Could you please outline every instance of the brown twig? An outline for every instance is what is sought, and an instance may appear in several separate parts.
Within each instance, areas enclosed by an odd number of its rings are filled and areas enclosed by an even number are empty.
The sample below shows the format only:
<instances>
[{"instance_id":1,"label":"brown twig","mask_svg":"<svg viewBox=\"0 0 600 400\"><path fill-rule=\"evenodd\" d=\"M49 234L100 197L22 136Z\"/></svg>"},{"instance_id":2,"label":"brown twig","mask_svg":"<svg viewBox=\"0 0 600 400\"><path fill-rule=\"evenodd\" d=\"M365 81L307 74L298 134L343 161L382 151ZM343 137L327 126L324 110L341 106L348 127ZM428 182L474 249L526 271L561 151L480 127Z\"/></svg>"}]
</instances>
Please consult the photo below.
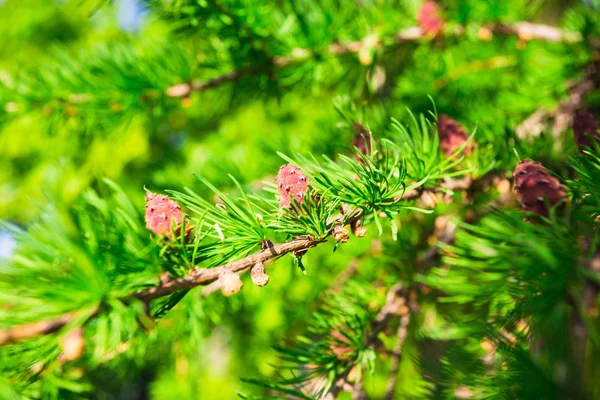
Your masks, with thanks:
<instances>
[{"instance_id":1,"label":"brown twig","mask_svg":"<svg viewBox=\"0 0 600 400\"><path fill-rule=\"evenodd\" d=\"M340 273L338 275L335 279L334 283L331 288L332 291L339 291L349 279L350 279L357 273L359 264L359 259L355 258L350 261L350 262L346 268Z\"/></svg>"},{"instance_id":2,"label":"brown twig","mask_svg":"<svg viewBox=\"0 0 600 400\"><path fill-rule=\"evenodd\" d=\"M491 29L493 32L505 35L517 36L522 40L534 40L555 42L574 43L582 40L581 34L565 31L553 26L549 25L526 22L519 22L510 25L508 24L497 24L492 26Z\"/></svg>"},{"instance_id":3,"label":"brown twig","mask_svg":"<svg viewBox=\"0 0 600 400\"><path fill-rule=\"evenodd\" d=\"M408 328L410 321L410 312L406 312L401 318L397 333L396 344L392 356L393 356L389 379L386 388L386 394L383 400L392 400L394 395L399 367L402 356L402 349L408 333Z\"/></svg>"},{"instance_id":4,"label":"brown twig","mask_svg":"<svg viewBox=\"0 0 600 400\"><path fill-rule=\"evenodd\" d=\"M289 55L272 57L270 65L250 67L232 71L218 77L205 81L179 84L169 88L165 91L169 97L187 97L193 92L198 92L217 87L225 83L234 82L246 76L261 72L268 71L273 67L282 68L303 62L313 57L314 53L308 49L296 48ZM517 36L524 41L532 40L571 43L582 41L582 37L577 33L564 31L558 28L548 25L525 22L519 22L511 25L505 24L499 24L483 27L487 34L486 36L480 35L480 39L485 41L490 39L489 35L497 34L509 36ZM390 37L386 38L371 35L360 40L343 43L331 43L327 48L327 53L336 56L359 53L364 49L375 49L390 45L394 46L427 38L419 27L412 27L403 30ZM455 36L460 36L464 34L466 28L460 26L450 33Z\"/></svg>"},{"instance_id":5,"label":"brown twig","mask_svg":"<svg viewBox=\"0 0 600 400\"><path fill-rule=\"evenodd\" d=\"M402 284L398 283L390 288L387 293L385 303L371 324L371 329L364 343L365 348L372 346L376 343L378 334L383 330L394 316L401 314L401 309L406 303L405 290ZM334 384L324 400L334 400L347 384L348 376L354 367L353 363L336 379Z\"/></svg>"},{"instance_id":6,"label":"brown twig","mask_svg":"<svg viewBox=\"0 0 600 400\"><path fill-rule=\"evenodd\" d=\"M587 95L594 90L600 87L600 57L585 68L582 78L571 86L568 98L560 103L552 110L539 109L532 114L514 129L520 139L527 139L539 136L544 130L549 121L553 121L552 129L552 133L555 137L566 130L571 123L576 112L584 107L584 102ZM556 145L561 145L558 141Z\"/></svg>"},{"instance_id":7,"label":"brown twig","mask_svg":"<svg viewBox=\"0 0 600 400\"><path fill-rule=\"evenodd\" d=\"M243 77L260 71L261 69L257 67L251 67L232 71L207 81L201 82L196 82L184 83L169 87L166 91L167 96L172 97L186 97L192 92L198 92L217 87L225 83L237 81Z\"/></svg>"},{"instance_id":8,"label":"brown twig","mask_svg":"<svg viewBox=\"0 0 600 400\"><path fill-rule=\"evenodd\" d=\"M60 316L50 320L31 323L20 325L6 329L0 330L0 346L9 344L39 336L50 334L56 332L80 316L79 312L72 312ZM99 314L101 308L97 307L89 314L88 321Z\"/></svg>"}]
</instances>

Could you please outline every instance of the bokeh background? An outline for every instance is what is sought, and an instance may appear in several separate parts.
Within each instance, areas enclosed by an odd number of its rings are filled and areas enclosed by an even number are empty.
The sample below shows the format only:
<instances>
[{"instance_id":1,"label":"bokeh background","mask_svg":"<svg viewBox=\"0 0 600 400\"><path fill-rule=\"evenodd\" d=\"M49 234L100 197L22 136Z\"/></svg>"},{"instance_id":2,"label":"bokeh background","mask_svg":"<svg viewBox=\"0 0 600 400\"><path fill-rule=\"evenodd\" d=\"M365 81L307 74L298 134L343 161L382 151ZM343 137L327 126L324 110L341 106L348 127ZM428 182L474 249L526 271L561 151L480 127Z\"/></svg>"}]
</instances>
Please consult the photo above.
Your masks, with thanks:
<instances>
[{"instance_id":1,"label":"bokeh background","mask_svg":"<svg viewBox=\"0 0 600 400\"><path fill-rule=\"evenodd\" d=\"M142 210L144 203L144 187L157 192L188 187L203 195L211 196L192 174L201 174L222 190L232 189L231 173L244 187L254 187L262 180L272 180L283 160L275 152L324 154L332 157L350 151L354 134L346 117L350 114L367 123L376 137L386 137L392 117L402 120L433 109L459 120L471 131L477 128L477 144L494 147L493 158L505 160L531 154L558 173L567 156L575 151L572 144L545 130L530 140L518 140L515 128L536 111L552 111L568 94L594 56L589 44L525 40L514 35L483 38L480 29L483 24L528 21L552 24L582 36L598 33L600 8L592 1L465 0L441 2L441 10L450 30L460 24L471 28L441 40L432 38L344 55L315 57L276 73L251 74L229 84L183 97L166 96L166 89L182 82L209 79L265 60L251 40L261 41L271 54L284 55L298 47L319 49L336 38L342 41L360 40L371 35L385 36L416 25L420 0L299 1L295 2L224 1L250 22L251 36L229 18L205 12L201 1L0 0L0 219L26 227L50 204L66 210L88 187L96 188L104 177L116 181ZM302 275L289 263L273 269L268 291L252 286L233 298L188 296L150 335L147 346L118 357L91 371L88 377L94 384L94 399L230 399L250 389L239 378L274 375L274 345L301 332L316 300L351 261L360 265L360 274L376 277L378 266L410 259L421 236L407 227L400 243L367 239L334 254L322 249L307 255L308 275ZM402 393L417 398L427 391L427 383L420 378L420 364L403 362ZM0 231L0 257L10 256L14 243L7 231ZM370 393L377 394L386 377L370 382ZM305 15L305 24L293 23L290 15Z\"/></svg>"}]
</instances>

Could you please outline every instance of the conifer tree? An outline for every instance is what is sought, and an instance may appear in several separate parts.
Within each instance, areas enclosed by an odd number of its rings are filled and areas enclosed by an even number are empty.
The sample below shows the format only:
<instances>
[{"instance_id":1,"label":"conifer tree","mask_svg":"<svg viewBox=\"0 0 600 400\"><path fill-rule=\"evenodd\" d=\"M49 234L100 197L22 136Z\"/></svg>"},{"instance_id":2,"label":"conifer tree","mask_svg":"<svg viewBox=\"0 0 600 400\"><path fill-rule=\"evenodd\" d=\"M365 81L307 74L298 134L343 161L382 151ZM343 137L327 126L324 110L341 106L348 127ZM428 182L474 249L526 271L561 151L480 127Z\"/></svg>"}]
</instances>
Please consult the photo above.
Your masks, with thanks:
<instances>
[{"instance_id":1,"label":"conifer tree","mask_svg":"<svg viewBox=\"0 0 600 400\"><path fill-rule=\"evenodd\" d=\"M600 241L600 4L596 1L249 0L38 1L0 0L0 249L0 312L0 399L600 399Z\"/></svg>"}]
</instances>

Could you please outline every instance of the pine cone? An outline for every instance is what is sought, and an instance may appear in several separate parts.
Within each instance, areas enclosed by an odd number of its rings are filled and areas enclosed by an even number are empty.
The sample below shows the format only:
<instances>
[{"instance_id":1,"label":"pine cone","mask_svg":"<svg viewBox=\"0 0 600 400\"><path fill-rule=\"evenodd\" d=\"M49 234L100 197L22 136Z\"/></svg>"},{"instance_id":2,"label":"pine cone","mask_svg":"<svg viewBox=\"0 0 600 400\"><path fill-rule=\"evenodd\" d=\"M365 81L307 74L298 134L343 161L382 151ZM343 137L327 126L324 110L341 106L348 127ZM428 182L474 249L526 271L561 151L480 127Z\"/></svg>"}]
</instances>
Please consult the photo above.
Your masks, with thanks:
<instances>
[{"instance_id":1,"label":"pine cone","mask_svg":"<svg viewBox=\"0 0 600 400\"><path fill-rule=\"evenodd\" d=\"M469 136L462 126L458 122L446 115L440 115L438 119L438 128L440 140L440 147L445 156L449 157L469 139ZM472 152L474 145L471 141L464 149L464 154L468 155Z\"/></svg>"},{"instance_id":2,"label":"pine cone","mask_svg":"<svg viewBox=\"0 0 600 400\"><path fill-rule=\"evenodd\" d=\"M418 15L418 24L423 34L432 36L436 36L440 34L443 30L445 23L444 19L440 15L436 2L432 1L426 1L419 10Z\"/></svg>"},{"instance_id":3,"label":"pine cone","mask_svg":"<svg viewBox=\"0 0 600 400\"><path fill-rule=\"evenodd\" d=\"M260 287L265 286L269 281L269 275L266 273L264 265L261 261L253 266L250 273L252 282L256 285Z\"/></svg>"},{"instance_id":4,"label":"pine cone","mask_svg":"<svg viewBox=\"0 0 600 400\"><path fill-rule=\"evenodd\" d=\"M243 288L243 283L240 278L238 274L230 271L226 271L218 277L221 284L221 291L223 295L227 296L231 296L234 294L239 292Z\"/></svg>"},{"instance_id":5,"label":"pine cone","mask_svg":"<svg viewBox=\"0 0 600 400\"><path fill-rule=\"evenodd\" d=\"M157 235L162 236L171 233L172 225L179 226L182 224L184 215L180 207L176 201L172 200L166 195L159 195L154 193L148 192L145 198L146 202L146 214L145 212L146 227Z\"/></svg>"},{"instance_id":6,"label":"pine cone","mask_svg":"<svg viewBox=\"0 0 600 400\"><path fill-rule=\"evenodd\" d=\"M302 204L304 196L308 189L309 181L299 167L291 164L282 165L276 178L279 195L279 203L281 208L290 208L294 198L299 204Z\"/></svg>"},{"instance_id":7,"label":"pine cone","mask_svg":"<svg viewBox=\"0 0 600 400\"><path fill-rule=\"evenodd\" d=\"M546 205L546 201L552 206L558 203L566 197L564 188L558 179L551 175L541 164L536 162L524 160L520 161L513 173L514 187L521 205L525 211L532 212L547 217L549 213L548 209Z\"/></svg>"},{"instance_id":8,"label":"pine cone","mask_svg":"<svg viewBox=\"0 0 600 400\"><path fill-rule=\"evenodd\" d=\"M590 112L586 110L580 110L575 114L573 122L573 128L575 141L579 149L581 152L583 147L593 147L592 141L600 141L600 121Z\"/></svg>"}]
</instances>

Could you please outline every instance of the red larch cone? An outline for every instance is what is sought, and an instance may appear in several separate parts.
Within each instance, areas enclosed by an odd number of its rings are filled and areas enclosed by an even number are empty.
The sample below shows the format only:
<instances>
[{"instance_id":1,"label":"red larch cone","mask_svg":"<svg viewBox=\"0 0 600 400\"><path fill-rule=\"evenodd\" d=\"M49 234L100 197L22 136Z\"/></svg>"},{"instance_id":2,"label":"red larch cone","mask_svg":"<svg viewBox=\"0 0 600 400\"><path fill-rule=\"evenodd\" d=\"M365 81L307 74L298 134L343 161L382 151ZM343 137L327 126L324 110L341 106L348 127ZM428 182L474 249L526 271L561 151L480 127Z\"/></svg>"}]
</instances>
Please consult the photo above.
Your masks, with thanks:
<instances>
[{"instance_id":1,"label":"red larch cone","mask_svg":"<svg viewBox=\"0 0 600 400\"><path fill-rule=\"evenodd\" d=\"M172 200L166 195L159 195L154 193L148 192L145 198L146 202L146 214L145 212L146 227L158 236L163 236L171 232L173 226L180 226L183 222L184 215L180 207L176 201Z\"/></svg>"},{"instance_id":2,"label":"red larch cone","mask_svg":"<svg viewBox=\"0 0 600 400\"><path fill-rule=\"evenodd\" d=\"M469 136L463 127L458 122L446 115L440 115L438 118L438 129L440 141L440 147L445 156L449 157L459 148L465 144L469 138ZM464 147L464 154L469 155L472 151L474 147L474 143L472 141Z\"/></svg>"},{"instance_id":3,"label":"red larch cone","mask_svg":"<svg viewBox=\"0 0 600 400\"><path fill-rule=\"evenodd\" d=\"M580 110L575 115L573 121L573 128L575 141L579 150L582 151L583 147L593 147L593 142L600 142L600 121L590 112L586 110Z\"/></svg>"},{"instance_id":4,"label":"red larch cone","mask_svg":"<svg viewBox=\"0 0 600 400\"><path fill-rule=\"evenodd\" d=\"M436 2L432 1L427 1L423 3L418 13L418 24L422 32L426 35L432 36L436 36L442 33L445 23L444 19L441 16Z\"/></svg>"},{"instance_id":5,"label":"red larch cone","mask_svg":"<svg viewBox=\"0 0 600 400\"><path fill-rule=\"evenodd\" d=\"M520 161L513 173L514 187L522 207L526 211L535 213L547 217L549 213L546 202L553 206L565 199L566 195L564 188L558 179L553 176L539 163L526 160Z\"/></svg>"},{"instance_id":6,"label":"red larch cone","mask_svg":"<svg viewBox=\"0 0 600 400\"><path fill-rule=\"evenodd\" d=\"M303 198L308 189L310 183L308 178L306 176L300 169L300 168L292 164L286 164L281 166L278 174L276 177L276 181L279 194L279 202L280 208L290 208L294 198L300 205L304 201Z\"/></svg>"}]
</instances>

